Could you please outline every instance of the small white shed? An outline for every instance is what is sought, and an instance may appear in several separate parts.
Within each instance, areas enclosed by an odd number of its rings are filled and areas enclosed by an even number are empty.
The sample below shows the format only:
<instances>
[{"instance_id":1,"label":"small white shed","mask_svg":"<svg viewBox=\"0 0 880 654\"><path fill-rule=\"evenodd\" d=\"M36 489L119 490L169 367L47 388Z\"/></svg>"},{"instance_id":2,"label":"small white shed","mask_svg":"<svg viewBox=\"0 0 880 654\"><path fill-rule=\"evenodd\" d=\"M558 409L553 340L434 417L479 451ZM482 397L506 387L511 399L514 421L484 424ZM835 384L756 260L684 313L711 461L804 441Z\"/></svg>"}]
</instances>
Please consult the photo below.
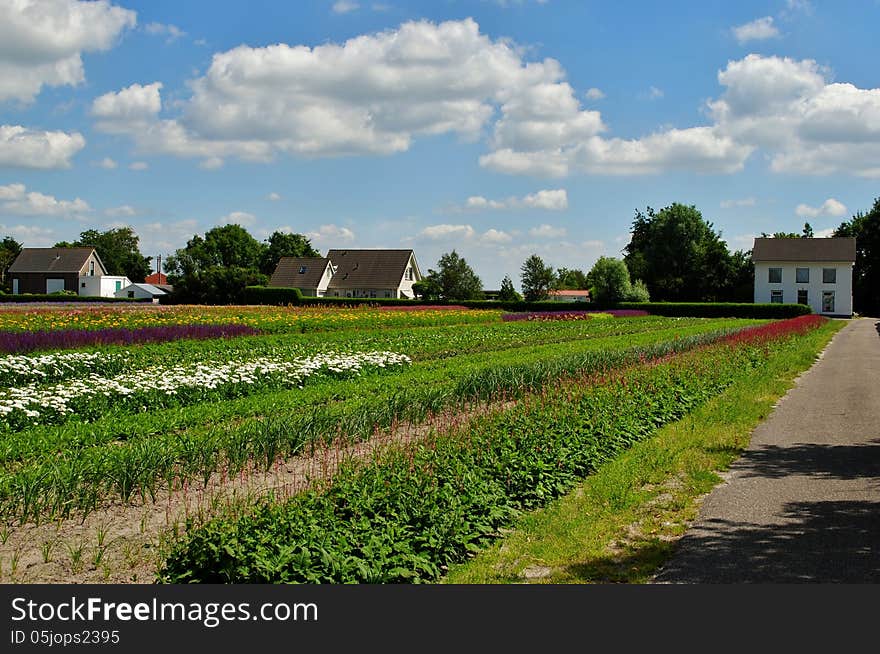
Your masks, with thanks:
<instances>
[{"instance_id":1,"label":"small white shed","mask_svg":"<svg viewBox=\"0 0 880 654\"><path fill-rule=\"evenodd\" d=\"M119 298L140 299L151 299L154 303L158 301L161 296L167 295L167 293L153 285L144 283L133 283L115 292L115 297Z\"/></svg>"}]
</instances>

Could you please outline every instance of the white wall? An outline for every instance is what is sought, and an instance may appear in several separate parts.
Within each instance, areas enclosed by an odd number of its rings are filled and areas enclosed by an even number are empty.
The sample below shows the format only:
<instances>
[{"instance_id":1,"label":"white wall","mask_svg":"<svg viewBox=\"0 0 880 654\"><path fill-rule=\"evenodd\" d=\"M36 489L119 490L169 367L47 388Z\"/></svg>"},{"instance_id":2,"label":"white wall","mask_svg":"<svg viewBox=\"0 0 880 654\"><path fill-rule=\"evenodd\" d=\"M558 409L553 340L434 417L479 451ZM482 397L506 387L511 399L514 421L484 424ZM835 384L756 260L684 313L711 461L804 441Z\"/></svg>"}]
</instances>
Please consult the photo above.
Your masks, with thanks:
<instances>
[{"instance_id":1,"label":"white wall","mask_svg":"<svg viewBox=\"0 0 880 654\"><path fill-rule=\"evenodd\" d=\"M151 293L139 287L132 284L123 287L120 290L115 292L114 297L119 298L127 298L129 297L128 293L132 291L134 299L148 299L152 298L156 301L159 301Z\"/></svg>"},{"instance_id":2,"label":"white wall","mask_svg":"<svg viewBox=\"0 0 880 654\"><path fill-rule=\"evenodd\" d=\"M124 276L95 275L97 276L80 276L78 282L78 294L82 296L99 297L115 297L115 293L117 289L117 282L119 282L119 288L121 289L131 285L131 281Z\"/></svg>"},{"instance_id":3,"label":"white wall","mask_svg":"<svg viewBox=\"0 0 880 654\"><path fill-rule=\"evenodd\" d=\"M754 299L755 303L769 303L771 299L771 290L783 290L783 303L797 303L798 290L807 290L809 304L815 313L822 313L822 291L835 291L835 304L834 315L852 315L852 276L853 264L849 262L755 262ZM827 284L823 282L823 268L833 268L837 270L835 284ZM782 283L769 283L769 268L782 268ZM809 283L796 283L796 268L809 268Z\"/></svg>"}]
</instances>

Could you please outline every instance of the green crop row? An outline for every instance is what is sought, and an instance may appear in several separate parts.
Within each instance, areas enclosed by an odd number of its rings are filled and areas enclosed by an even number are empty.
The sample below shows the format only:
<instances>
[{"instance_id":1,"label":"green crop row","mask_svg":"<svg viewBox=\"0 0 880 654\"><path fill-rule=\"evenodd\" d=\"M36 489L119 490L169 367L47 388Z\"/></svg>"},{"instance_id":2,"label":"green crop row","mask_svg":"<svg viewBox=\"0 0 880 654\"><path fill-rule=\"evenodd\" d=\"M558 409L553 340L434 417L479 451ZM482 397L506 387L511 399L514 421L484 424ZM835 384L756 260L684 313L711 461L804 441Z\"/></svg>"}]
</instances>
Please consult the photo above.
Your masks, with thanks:
<instances>
[{"instance_id":1,"label":"green crop row","mask_svg":"<svg viewBox=\"0 0 880 654\"><path fill-rule=\"evenodd\" d=\"M568 491L574 483L633 443L650 435L661 425L674 421L749 373L791 342L782 340L771 347L725 343L691 352L654 366L638 366L591 384L587 378L564 384L496 416L475 418L467 426L405 448L390 449L367 462L347 462L325 487L301 493L279 503L269 499L245 516L218 517L190 530L171 549L159 574L160 581L174 583L385 583L435 581L452 562L461 562L496 536L500 528L510 525L519 512L540 506ZM583 372L590 375L615 366L583 367Z\"/></svg>"},{"instance_id":2,"label":"green crop row","mask_svg":"<svg viewBox=\"0 0 880 654\"><path fill-rule=\"evenodd\" d=\"M161 486L173 487L190 478L206 479L220 468L235 472L255 462L268 467L278 458L294 455L310 444L343 435L352 439L363 439L402 420L418 423L433 413L472 401L522 395L568 375L609 369L715 340L743 325L735 321L703 321L684 328L678 325L648 332L542 345L421 362L399 372L364 378L355 381L335 380L265 398L193 406L189 412L172 411L140 416L108 416L94 423L39 429L3 436L3 474L0 478L0 511L4 516L22 519L44 515L61 516L94 510L108 494L127 500L134 494L153 497Z\"/></svg>"}]
</instances>

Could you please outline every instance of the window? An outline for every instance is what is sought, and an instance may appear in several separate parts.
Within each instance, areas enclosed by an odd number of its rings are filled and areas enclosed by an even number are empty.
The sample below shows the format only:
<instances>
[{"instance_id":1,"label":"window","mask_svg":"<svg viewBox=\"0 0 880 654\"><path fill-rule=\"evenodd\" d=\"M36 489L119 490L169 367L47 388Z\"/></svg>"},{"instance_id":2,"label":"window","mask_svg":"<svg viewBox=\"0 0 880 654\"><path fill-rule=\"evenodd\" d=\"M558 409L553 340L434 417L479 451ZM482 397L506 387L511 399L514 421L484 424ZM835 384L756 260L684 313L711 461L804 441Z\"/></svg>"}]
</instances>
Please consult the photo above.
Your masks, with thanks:
<instances>
[{"instance_id":1,"label":"window","mask_svg":"<svg viewBox=\"0 0 880 654\"><path fill-rule=\"evenodd\" d=\"M771 283L782 283L782 268L769 268L768 282Z\"/></svg>"},{"instance_id":2,"label":"window","mask_svg":"<svg viewBox=\"0 0 880 654\"><path fill-rule=\"evenodd\" d=\"M796 283L809 283L809 268L796 268Z\"/></svg>"},{"instance_id":3,"label":"window","mask_svg":"<svg viewBox=\"0 0 880 654\"><path fill-rule=\"evenodd\" d=\"M299 270L299 274L303 274L306 273L307 269L307 266L303 265L304 266L301 266Z\"/></svg>"},{"instance_id":4,"label":"window","mask_svg":"<svg viewBox=\"0 0 880 654\"><path fill-rule=\"evenodd\" d=\"M122 282L120 281L115 281L115 291L117 291L121 290L122 286Z\"/></svg>"},{"instance_id":5,"label":"window","mask_svg":"<svg viewBox=\"0 0 880 654\"><path fill-rule=\"evenodd\" d=\"M375 290L371 290L370 293L370 297L372 298L376 298L376 292Z\"/></svg>"},{"instance_id":6,"label":"window","mask_svg":"<svg viewBox=\"0 0 880 654\"><path fill-rule=\"evenodd\" d=\"M86 282L82 282L81 284L81 288L85 288L86 286Z\"/></svg>"},{"instance_id":7,"label":"window","mask_svg":"<svg viewBox=\"0 0 880 654\"><path fill-rule=\"evenodd\" d=\"M390 298L391 296L391 291L387 290L386 290L384 294L385 299L386 298Z\"/></svg>"},{"instance_id":8,"label":"window","mask_svg":"<svg viewBox=\"0 0 880 654\"><path fill-rule=\"evenodd\" d=\"M413 278L413 272L412 267L408 267L406 271L405 279L410 282Z\"/></svg>"},{"instance_id":9,"label":"window","mask_svg":"<svg viewBox=\"0 0 880 654\"><path fill-rule=\"evenodd\" d=\"M808 291L803 289L797 291L797 300L798 304L809 305L808 298Z\"/></svg>"},{"instance_id":10,"label":"window","mask_svg":"<svg viewBox=\"0 0 880 654\"><path fill-rule=\"evenodd\" d=\"M836 283L836 268L823 268L823 283L832 283L830 284Z\"/></svg>"},{"instance_id":11,"label":"window","mask_svg":"<svg viewBox=\"0 0 880 654\"><path fill-rule=\"evenodd\" d=\"M95 274L95 263L93 259L89 263L89 276L94 276Z\"/></svg>"},{"instance_id":12,"label":"window","mask_svg":"<svg viewBox=\"0 0 880 654\"><path fill-rule=\"evenodd\" d=\"M780 290L772 290L771 293L771 300L770 298L771 303L783 303L783 292Z\"/></svg>"},{"instance_id":13,"label":"window","mask_svg":"<svg viewBox=\"0 0 880 654\"><path fill-rule=\"evenodd\" d=\"M127 292L127 297L130 299L134 299L135 295L134 291L133 290Z\"/></svg>"},{"instance_id":14,"label":"window","mask_svg":"<svg viewBox=\"0 0 880 654\"><path fill-rule=\"evenodd\" d=\"M834 313L835 309L835 291L823 291L822 298L822 313Z\"/></svg>"}]
</instances>

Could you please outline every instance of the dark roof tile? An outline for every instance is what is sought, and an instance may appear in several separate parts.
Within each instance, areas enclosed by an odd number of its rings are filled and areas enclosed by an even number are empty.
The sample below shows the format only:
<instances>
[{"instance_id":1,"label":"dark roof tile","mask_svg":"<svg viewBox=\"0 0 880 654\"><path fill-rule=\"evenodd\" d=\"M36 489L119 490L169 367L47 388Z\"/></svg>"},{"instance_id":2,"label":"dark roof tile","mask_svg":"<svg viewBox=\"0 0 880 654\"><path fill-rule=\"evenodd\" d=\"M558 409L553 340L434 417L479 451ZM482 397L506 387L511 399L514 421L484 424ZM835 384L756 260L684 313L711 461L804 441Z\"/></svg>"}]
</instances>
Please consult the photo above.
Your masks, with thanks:
<instances>
[{"instance_id":1,"label":"dark roof tile","mask_svg":"<svg viewBox=\"0 0 880 654\"><path fill-rule=\"evenodd\" d=\"M854 262L856 258L856 245L855 238L849 237L837 237L833 238L755 238L752 254L752 261L808 262L815 261L839 262L843 261Z\"/></svg>"}]
</instances>

